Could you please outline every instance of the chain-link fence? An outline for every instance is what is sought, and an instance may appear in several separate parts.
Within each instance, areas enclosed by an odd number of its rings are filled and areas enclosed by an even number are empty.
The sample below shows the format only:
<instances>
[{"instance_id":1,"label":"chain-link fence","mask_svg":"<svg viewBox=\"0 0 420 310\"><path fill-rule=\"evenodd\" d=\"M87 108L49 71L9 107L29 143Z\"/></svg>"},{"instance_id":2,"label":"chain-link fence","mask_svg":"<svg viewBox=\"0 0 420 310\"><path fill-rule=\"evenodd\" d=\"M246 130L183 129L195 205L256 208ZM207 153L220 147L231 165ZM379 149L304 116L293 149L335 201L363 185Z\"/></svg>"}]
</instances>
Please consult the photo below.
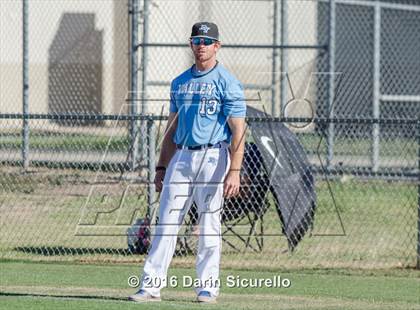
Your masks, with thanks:
<instances>
[{"instance_id":1,"label":"chain-link fence","mask_svg":"<svg viewBox=\"0 0 420 310\"><path fill-rule=\"evenodd\" d=\"M153 219L158 202L151 182L164 131L171 80L191 65L193 58L187 44L191 25L198 20L212 20L220 26L222 45L218 59L242 81L249 102L271 115L258 121L264 124L286 124L303 147L308 166L314 177L315 214L306 231L297 232L302 240L292 253L286 234L284 211L272 185L270 164L261 160L252 129L248 130L247 149L242 175L243 188L239 199L226 202L223 215L223 265L235 267L342 267L373 268L415 265L419 258L419 139L420 63L419 46L420 8L414 1L226 1L56 1L6 1L1 3L0 54L0 162L1 257L48 260L137 261L145 257L128 242L127 231L137 219ZM197 241L194 206L187 216L179 238L175 260L179 264L192 264ZM293 175L286 175L282 181L292 184ZM137 221L136 234L145 222ZM286 117L274 121L271 116Z\"/></svg>"},{"instance_id":2,"label":"chain-link fence","mask_svg":"<svg viewBox=\"0 0 420 310\"><path fill-rule=\"evenodd\" d=\"M303 146L315 178L314 187L317 197L314 221L302 241L293 252L289 252L287 238L283 233L284 225L280 207L285 201L276 201L269 180L271 162L262 162L250 129L242 175L243 189L240 197L226 202L223 213L223 263L227 266L268 268L272 266L307 267L367 267L371 268L414 265L416 258L418 190L418 137L404 137L403 133L419 126L416 120L389 120L380 122L383 127L393 126L402 134L400 139L383 137L383 143L388 145L381 161L382 170L373 174L368 168L370 158L348 155L349 149L356 153L355 139L349 133L337 139L337 155L345 164L330 170L326 169L325 159L326 153L325 132L300 135L299 140ZM122 116L111 121L115 125L112 130L102 128L88 134L44 135L42 128L50 119L29 119L30 128L41 129L41 136L34 133L31 139L38 155L50 153L48 160L33 160L33 167L23 174L17 161L21 140L19 135L3 133L2 153L7 150L8 157L2 159L2 211L1 248L3 257L64 260L102 260L135 261L144 258L130 251L127 242L127 230L137 218L150 218L157 206L157 198L151 198L149 190L152 176L139 170L131 172L127 156L129 149L127 130L118 123L128 123ZM180 233L176 257L177 263L193 263L197 237L194 231L194 219L196 214L192 208ZM148 146L157 151L164 130L158 121L148 120L148 132L155 135ZM281 182L294 183L295 174L282 176ZM375 121L365 121L366 126L373 126ZM288 159L293 161L296 154L292 153ZM291 146L285 141L283 147L287 149ZM315 123L323 123L322 119L315 119ZM264 125L273 120L262 120ZM78 154L71 152L77 146ZM16 122L10 118L6 124ZM360 123L356 119L347 123ZM279 151L277 157L286 156Z\"/></svg>"}]
</instances>

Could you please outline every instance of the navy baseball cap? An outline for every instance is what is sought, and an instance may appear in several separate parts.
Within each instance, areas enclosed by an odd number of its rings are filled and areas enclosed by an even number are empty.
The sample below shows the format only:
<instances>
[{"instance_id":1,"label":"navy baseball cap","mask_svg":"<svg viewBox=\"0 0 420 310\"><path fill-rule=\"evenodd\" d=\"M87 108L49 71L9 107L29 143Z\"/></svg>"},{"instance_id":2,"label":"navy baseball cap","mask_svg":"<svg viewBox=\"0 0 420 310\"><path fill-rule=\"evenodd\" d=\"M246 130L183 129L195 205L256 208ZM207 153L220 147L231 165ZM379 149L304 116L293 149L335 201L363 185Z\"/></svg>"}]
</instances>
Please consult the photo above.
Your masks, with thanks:
<instances>
[{"instance_id":1,"label":"navy baseball cap","mask_svg":"<svg viewBox=\"0 0 420 310\"><path fill-rule=\"evenodd\" d=\"M211 38L209 39L219 40L219 33L217 25L213 23L209 22L198 22L193 25L191 34L191 38L198 37Z\"/></svg>"}]
</instances>

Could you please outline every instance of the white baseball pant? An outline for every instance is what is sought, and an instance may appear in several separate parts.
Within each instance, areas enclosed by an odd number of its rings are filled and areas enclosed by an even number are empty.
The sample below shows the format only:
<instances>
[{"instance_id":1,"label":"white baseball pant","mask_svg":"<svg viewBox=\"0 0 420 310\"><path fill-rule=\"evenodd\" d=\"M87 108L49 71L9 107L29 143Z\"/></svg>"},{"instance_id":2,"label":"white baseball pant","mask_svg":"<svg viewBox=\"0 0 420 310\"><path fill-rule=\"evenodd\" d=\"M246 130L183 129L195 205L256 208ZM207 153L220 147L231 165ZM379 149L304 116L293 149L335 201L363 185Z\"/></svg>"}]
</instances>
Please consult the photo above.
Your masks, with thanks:
<instances>
[{"instance_id":1,"label":"white baseball pant","mask_svg":"<svg viewBox=\"0 0 420 310\"><path fill-rule=\"evenodd\" d=\"M222 142L221 147L196 150L178 149L169 163L164 180L160 201L159 219L149 253L145 263L141 284L141 288L154 296L160 296L160 289L166 286L167 271L176 247L177 236L185 215L187 214L193 202L197 204L199 229L200 229L198 251L196 262L197 281L199 285L195 287L197 295L201 290L208 291L214 296L219 295L219 270L221 251L221 212L223 205L223 182L230 165L230 157L227 143Z\"/></svg>"}]
</instances>

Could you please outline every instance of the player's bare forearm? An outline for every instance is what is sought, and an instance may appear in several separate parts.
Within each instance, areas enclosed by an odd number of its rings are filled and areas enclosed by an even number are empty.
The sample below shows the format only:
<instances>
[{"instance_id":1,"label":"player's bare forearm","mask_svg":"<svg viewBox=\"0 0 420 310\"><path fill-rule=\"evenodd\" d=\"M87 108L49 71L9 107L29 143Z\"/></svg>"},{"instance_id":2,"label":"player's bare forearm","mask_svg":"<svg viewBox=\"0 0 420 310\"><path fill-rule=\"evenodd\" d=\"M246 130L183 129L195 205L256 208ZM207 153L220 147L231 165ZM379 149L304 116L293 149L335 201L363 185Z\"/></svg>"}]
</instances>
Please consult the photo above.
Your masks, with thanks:
<instances>
[{"instance_id":1,"label":"player's bare forearm","mask_svg":"<svg viewBox=\"0 0 420 310\"><path fill-rule=\"evenodd\" d=\"M223 193L224 197L229 198L235 196L239 194L240 184L240 171L242 163L244 153L245 135L245 122L244 118L230 118L228 121L229 126L232 133L232 137L230 149L230 153L231 163L229 171L225 179L224 184L224 188Z\"/></svg>"},{"instance_id":2,"label":"player's bare forearm","mask_svg":"<svg viewBox=\"0 0 420 310\"><path fill-rule=\"evenodd\" d=\"M170 113L164 137L162 142L162 146L157 166L162 167L167 167L176 150L176 146L173 140L173 136L175 132L177 125L177 113ZM166 173L165 169L158 169L156 173L154 181L155 185L156 192L161 192L163 187L163 181Z\"/></svg>"},{"instance_id":3,"label":"player's bare forearm","mask_svg":"<svg viewBox=\"0 0 420 310\"><path fill-rule=\"evenodd\" d=\"M243 159L244 154L245 136L245 118L230 118L228 121L229 126L232 133L232 137L230 149L231 159L230 171L234 171L239 174L241 167Z\"/></svg>"},{"instance_id":4,"label":"player's bare forearm","mask_svg":"<svg viewBox=\"0 0 420 310\"><path fill-rule=\"evenodd\" d=\"M176 150L176 145L173 141L173 137L175 133L177 125L177 113L170 112L169 117L168 116L168 121L163 140L160 155L157 166L160 166L167 167L174 154Z\"/></svg>"}]
</instances>

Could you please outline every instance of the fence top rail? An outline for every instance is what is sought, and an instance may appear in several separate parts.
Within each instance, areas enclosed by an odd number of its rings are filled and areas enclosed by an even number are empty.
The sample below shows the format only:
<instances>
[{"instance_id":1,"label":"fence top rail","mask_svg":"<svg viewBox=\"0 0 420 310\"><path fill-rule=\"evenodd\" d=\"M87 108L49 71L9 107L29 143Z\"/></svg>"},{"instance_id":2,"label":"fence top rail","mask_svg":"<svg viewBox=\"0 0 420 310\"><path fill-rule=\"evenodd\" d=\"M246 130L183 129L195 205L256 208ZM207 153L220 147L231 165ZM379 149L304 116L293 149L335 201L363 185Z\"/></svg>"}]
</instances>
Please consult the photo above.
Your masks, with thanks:
<instances>
[{"instance_id":1,"label":"fence top rail","mask_svg":"<svg viewBox=\"0 0 420 310\"><path fill-rule=\"evenodd\" d=\"M356 0L319 0L319 2L322 2L329 3L332 1L336 4L347 5L361 6L374 7L376 6L382 9L389 9L402 10L409 11L420 12L420 5L414 4L393 3L389 2L376 1Z\"/></svg>"},{"instance_id":2,"label":"fence top rail","mask_svg":"<svg viewBox=\"0 0 420 310\"><path fill-rule=\"evenodd\" d=\"M374 118L356 117L331 118L317 117L313 118L303 117L277 117L266 116L262 117L245 117L248 122L262 123L267 122L296 123L313 123L317 124L340 123L373 124L420 124L420 118ZM159 121L168 119L168 115L149 115L109 114L33 114L11 113L0 113L0 119L23 119L46 120L88 120L93 121L118 120L138 120Z\"/></svg>"},{"instance_id":3,"label":"fence top rail","mask_svg":"<svg viewBox=\"0 0 420 310\"><path fill-rule=\"evenodd\" d=\"M223 48L240 48L245 49L243 48L256 49L314 49L327 50L328 46L324 44L318 44L313 45L307 44L294 44L296 45L286 44L277 45L269 44L223 44ZM137 48L142 47L152 47L171 48L175 47L182 48L187 48L189 47L188 43L158 43L150 42L148 43L140 43L136 46Z\"/></svg>"}]
</instances>

